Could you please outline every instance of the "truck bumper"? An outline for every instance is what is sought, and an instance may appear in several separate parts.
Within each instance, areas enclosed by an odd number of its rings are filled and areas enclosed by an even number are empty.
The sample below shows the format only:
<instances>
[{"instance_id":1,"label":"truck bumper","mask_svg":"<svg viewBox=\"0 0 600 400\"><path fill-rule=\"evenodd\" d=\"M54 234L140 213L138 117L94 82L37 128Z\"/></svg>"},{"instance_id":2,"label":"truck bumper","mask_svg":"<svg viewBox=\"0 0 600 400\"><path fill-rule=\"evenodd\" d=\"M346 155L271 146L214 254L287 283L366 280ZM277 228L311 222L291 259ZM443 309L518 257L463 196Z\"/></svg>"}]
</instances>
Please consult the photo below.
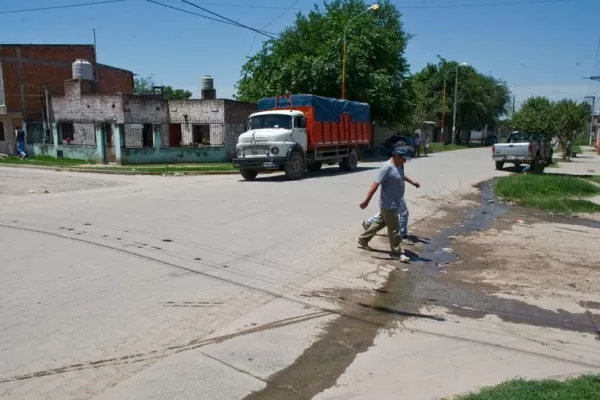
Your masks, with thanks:
<instances>
[{"instance_id":1,"label":"truck bumper","mask_svg":"<svg viewBox=\"0 0 600 400\"><path fill-rule=\"evenodd\" d=\"M498 162L515 163L524 164L529 163L533 160L530 158L517 158L509 156L493 156L493 161Z\"/></svg>"},{"instance_id":2,"label":"truck bumper","mask_svg":"<svg viewBox=\"0 0 600 400\"><path fill-rule=\"evenodd\" d=\"M288 158L284 157L264 157L256 158L235 158L231 161L235 167L242 169L267 170L278 170L282 168L285 164Z\"/></svg>"}]
</instances>

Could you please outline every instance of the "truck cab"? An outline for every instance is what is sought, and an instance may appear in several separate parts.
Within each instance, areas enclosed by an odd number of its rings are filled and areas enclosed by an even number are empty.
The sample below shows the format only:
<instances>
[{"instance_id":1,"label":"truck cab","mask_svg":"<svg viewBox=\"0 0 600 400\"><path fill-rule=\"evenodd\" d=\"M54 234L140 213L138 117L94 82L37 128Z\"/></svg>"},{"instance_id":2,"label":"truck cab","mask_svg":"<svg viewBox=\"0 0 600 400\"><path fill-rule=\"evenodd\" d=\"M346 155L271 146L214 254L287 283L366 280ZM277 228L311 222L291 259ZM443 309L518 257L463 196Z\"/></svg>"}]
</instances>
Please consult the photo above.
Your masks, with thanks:
<instances>
[{"instance_id":1,"label":"truck cab","mask_svg":"<svg viewBox=\"0 0 600 400\"><path fill-rule=\"evenodd\" d=\"M233 161L234 165L239 166L242 177L256 175L258 171L271 170L283 170L292 150L299 149L306 153L308 140L305 115L300 111L294 110L279 110L259 112L250 115L247 122L246 131L240 135L236 147L236 157Z\"/></svg>"}]
</instances>

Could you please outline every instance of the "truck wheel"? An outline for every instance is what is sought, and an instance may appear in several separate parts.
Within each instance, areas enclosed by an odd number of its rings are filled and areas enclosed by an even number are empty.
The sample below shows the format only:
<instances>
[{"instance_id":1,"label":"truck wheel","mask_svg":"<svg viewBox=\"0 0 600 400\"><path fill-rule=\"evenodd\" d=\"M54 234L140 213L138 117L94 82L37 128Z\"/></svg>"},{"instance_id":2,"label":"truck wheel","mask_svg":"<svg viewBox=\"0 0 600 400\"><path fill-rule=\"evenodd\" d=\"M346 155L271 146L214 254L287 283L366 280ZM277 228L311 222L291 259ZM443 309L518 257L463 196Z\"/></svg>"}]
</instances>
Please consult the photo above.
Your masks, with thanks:
<instances>
[{"instance_id":1,"label":"truck wheel","mask_svg":"<svg viewBox=\"0 0 600 400\"><path fill-rule=\"evenodd\" d=\"M504 166L504 162L500 161L496 161L495 164L495 168L498 170L502 170L503 166Z\"/></svg>"},{"instance_id":2,"label":"truck wheel","mask_svg":"<svg viewBox=\"0 0 600 400\"><path fill-rule=\"evenodd\" d=\"M355 149L351 149L349 157L344 158L340 164L340 168L344 171L353 171L357 169L358 165L358 155Z\"/></svg>"},{"instance_id":3,"label":"truck wheel","mask_svg":"<svg viewBox=\"0 0 600 400\"><path fill-rule=\"evenodd\" d=\"M240 172L241 176L246 180L250 181L254 180L257 176L258 175L258 171L250 169L241 169Z\"/></svg>"},{"instance_id":4,"label":"truck wheel","mask_svg":"<svg viewBox=\"0 0 600 400\"><path fill-rule=\"evenodd\" d=\"M313 162L315 163L311 163L307 164L307 169L312 172L316 172L322 169L322 163L320 162Z\"/></svg>"},{"instance_id":5,"label":"truck wheel","mask_svg":"<svg viewBox=\"0 0 600 400\"><path fill-rule=\"evenodd\" d=\"M288 179L296 180L301 178L304 174L305 170L305 164L304 160L302 156L299 152L296 151L291 154L290 160L286 163L284 168L285 174Z\"/></svg>"}]
</instances>

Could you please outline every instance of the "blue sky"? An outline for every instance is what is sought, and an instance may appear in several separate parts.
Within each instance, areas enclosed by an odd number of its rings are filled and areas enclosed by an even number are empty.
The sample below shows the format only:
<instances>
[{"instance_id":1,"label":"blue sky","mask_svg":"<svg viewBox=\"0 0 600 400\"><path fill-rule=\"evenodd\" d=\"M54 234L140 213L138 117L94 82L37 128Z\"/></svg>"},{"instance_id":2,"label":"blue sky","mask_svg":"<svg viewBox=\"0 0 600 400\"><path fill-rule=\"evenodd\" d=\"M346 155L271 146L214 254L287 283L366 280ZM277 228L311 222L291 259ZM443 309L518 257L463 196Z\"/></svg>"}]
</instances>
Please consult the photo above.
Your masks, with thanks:
<instances>
[{"instance_id":1,"label":"blue sky","mask_svg":"<svg viewBox=\"0 0 600 400\"><path fill-rule=\"evenodd\" d=\"M408 44L407 57L413 72L418 71L428 62L435 61L438 54L450 60L465 61L482 71L506 80L519 102L532 95L544 95L554 100L566 97L582 100L585 95L600 95L600 83L583 80L583 76L600 75L600 62L595 62L600 38L600 0L569 0L549 2L518 0L393 0L403 14L405 29L416 36ZM92 28L96 28L99 62L132 70L139 75L153 75L156 81L191 90L198 96L201 75L213 75L219 97L231 97L245 58L259 49L262 38L247 30L214 22L138 0L127 0L117 3L56 10L6 14L5 11L90 2L100 0L0 0L0 43L92 43ZM295 11L306 11L312 7L314 0L299 0L293 9L283 13L295 0L191 0L195 3L246 25L271 31L276 33L293 21ZM157 0L169 5L201 12L176 0Z\"/></svg>"}]
</instances>

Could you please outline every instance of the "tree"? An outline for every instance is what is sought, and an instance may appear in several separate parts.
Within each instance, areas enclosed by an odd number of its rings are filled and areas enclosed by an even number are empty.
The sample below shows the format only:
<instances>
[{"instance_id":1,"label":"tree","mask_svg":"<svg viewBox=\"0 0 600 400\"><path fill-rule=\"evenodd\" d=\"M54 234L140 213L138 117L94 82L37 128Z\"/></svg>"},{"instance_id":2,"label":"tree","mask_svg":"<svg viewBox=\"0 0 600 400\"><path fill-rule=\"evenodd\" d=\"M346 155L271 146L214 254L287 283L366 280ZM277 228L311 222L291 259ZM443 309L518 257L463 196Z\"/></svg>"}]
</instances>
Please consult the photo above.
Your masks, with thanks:
<instances>
[{"instance_id":1,"label":"tree","mask_svg":"<svg viewBox=\"0 0 600 400\"><path fill-rule=\"evenodd\" d=\"M294 93L306 93L337 98L341 96L343 33L350 19L367 9L368 5L362 0L334 0L324 4L323 11L317 6L306 15L298 13L293 24L282 32L279 40L267 41L259 52L248 59L241 71L241 77L236 86L238 100L257 102L260 98ZM347 44L346 98L369 103L373 120L380 123L396 124L409 113L408 99L411 94L407 88L406 77L409 68L404 53L409 36L405 32L400 20L401 14L389 0L383 0L378 11L361 15L348 25Z\"/></svg>"},{"instance_id":2,"label":"tree","mask_svg":"<svg viewBox=\"0 0 600 400\"><path fill-rule=\"evenodd\" d=\"M153 94L153 87L157 86L152 77L136 77L134 80L134 94ZM193 95L191 91L183 89L175 89L171 86L163 86L163 98L166 100L182 100L189 99Z\"/></svg>"},{"instance_id":3,"label":"tree","mask_svg":"<svg viewBox=\"0 0 600 400\"><path fill-rule=\"evenodd\" d=\"M412 117L423 121L428 120L441 121L444 113L444 124L447 128L452 126L452 113L454 97L454 78L457 68L459 68L457 102L457 133L457 141L470 141L470 134L472 130L479 130L487 126L495 126L498 122L500 117L507 113L507 105L510 100L510 91L505 83L491 76L481 74L471 66L458 66L457 62L444 60L441 56L437 64L430 63L414 76L412 81L412 87L415 92L416 103L412 105L415 112ZM442 100L444 81L446 81L446 106L442 113Z\"/></svg>"}]
</instances>

